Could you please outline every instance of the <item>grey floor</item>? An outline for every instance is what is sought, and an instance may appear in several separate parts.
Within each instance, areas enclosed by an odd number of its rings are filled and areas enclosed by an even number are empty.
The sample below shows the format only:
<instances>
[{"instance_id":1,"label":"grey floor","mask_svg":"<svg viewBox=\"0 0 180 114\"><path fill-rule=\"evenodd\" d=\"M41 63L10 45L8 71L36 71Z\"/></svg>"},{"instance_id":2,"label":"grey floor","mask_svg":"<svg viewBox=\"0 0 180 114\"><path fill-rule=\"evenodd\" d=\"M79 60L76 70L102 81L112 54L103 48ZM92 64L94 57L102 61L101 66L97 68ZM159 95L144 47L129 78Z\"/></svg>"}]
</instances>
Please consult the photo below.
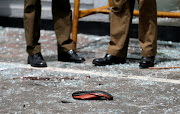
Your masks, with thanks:
<instances>
[{"instance_id":1,"label":"grey floor","mask_svg":"<svg viewBox=\"0 0 180 114\"><path fill-rule=\"evenodd\" d=\"M78 34L78 55L85 57L86 61L83 63L76 63L61 62L57 61L57 50L55 33L52 31L41 30L41 37L40 41L42 45L42 53L47 62L48 66L47 68L34 68L27 64L27 55L25 47L25 43L24 30L17 28L6 28L0 27L0 113L13 113L20 114L35 113L42 114L46 113L48 114L57 113L61 114L63 113L82 114L86 113L91 114L103 114L107 113L118 114L180 114L180 68L172 69L139 69L139 63L141 56L141 49L137 39L131 38L130 40L128 52L127 63L123 64L109 66L99 67L92 65L92 59L99 57L103 57L106 53L109 36L97 36L82 34ZM180 67L180 43L162 41L158 41L158 52L156 58L156 63L155 67ZM76 100L72 98L72 93L76 91L81 91L98 90L105 91L113 95L114 100L110 101L88 100Z\"/></svg>"}]
</instances>

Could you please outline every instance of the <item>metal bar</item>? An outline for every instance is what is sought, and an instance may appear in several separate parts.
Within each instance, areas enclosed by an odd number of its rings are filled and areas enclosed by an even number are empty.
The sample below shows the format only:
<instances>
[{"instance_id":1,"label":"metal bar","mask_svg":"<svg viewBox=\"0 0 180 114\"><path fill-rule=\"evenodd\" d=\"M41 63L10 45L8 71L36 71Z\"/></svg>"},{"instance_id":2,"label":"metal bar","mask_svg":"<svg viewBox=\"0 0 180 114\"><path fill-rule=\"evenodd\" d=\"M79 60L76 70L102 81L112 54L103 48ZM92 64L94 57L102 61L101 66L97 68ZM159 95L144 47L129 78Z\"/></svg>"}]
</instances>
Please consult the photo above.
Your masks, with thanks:
<instances>
[{"instance_id":1,"label":"metal bar","mask_svg":"<svg viewBox=\"0 0 180 114\"><path fill-rule=\"evenodd\" d=\"M180 67L149 67L149 69L171 69L180 68Z\"/></svg>"},{"instance_id":2,"label":"metal bar","mask_svg":"<svg viewBox=\"0 0 180 114\"><path fill-rule=\"evenodd\" d=\"M158 17L162 17L162 18L166 17L171 18L180 18L180 12L162 12L158 11L157 14Z\"/></svg>"},{"instance_id":3,"label":"metal bar","mask_svg":"<svg viewBox=\"0 0 180 114\"><path fill-rule=\"evenodd\" d=\"M112 4L111 0L108 0L109 6L112 6Z\"/></svg>"},{"instance_id":4,"label":"metal bar","mask_svg":"<svg viewBox=\"0 0 180 114\"><path fill-rule=\"evenodd\" d=\"M94 8L96 9L85 10L81 10L80 13L79 18L80 18L90 15L94 14L99 13L109 14L110 13L110 9L109 11L106 7L106 9L104 8Z\"/></svg>"},{"instance_id":5,"label":"metal bar","mask_svg":"<svg viewBox=\"0 0 180 114\"><path fill-rule=\"evenodd\" d=\"M80 12L79 18L80 16L80 18L90 15L94 14L99 13L109 14L110 12L110 10L109 9L95 8L96 9L82 10ZM164 18L168 17L166 18L180 18L180 12L164 12L158 11L157 14L158 17ZM139 11L135 10L134 11L133 15L135 16L139 16Z\"/></svg>"},{"instance_id":6,"label":"metal bar","mask_svg":"<svg viewBox=\"0 0 180 114\"><path fill-rule=\"evenodd\" d=\"M80 1L81 0L75 0L74 7L73 23L72 28L72 34L73 46L73 50L76 51L77 41L78 26L79 14L79 9L80 3L79 5Z\"/></svg>"}]
</instances>

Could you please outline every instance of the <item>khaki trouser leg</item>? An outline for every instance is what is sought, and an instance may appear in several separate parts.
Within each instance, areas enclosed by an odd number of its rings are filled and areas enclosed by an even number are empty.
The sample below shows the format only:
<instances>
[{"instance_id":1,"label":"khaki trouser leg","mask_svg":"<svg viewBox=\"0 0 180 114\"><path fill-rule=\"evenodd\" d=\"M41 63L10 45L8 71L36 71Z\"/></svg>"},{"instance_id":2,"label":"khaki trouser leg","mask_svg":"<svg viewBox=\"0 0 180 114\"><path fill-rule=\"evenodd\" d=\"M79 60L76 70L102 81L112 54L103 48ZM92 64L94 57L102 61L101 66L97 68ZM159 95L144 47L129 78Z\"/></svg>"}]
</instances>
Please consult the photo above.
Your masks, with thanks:
<instances>
[{"instance_id":1,"label":"khaki trouser leg","mask_svg":"<svg viewBox=\"0 0 180 114\"><path fill-rule=\"evenodd\" d=\"M111 39L109 43L108 53L114 55L114 56L118 56L126 59L128 46L129 36L129 29L131 24L132 14L132 13L134 6L133 6L135 1L133 0L113 0L113 5L114 5L111 12ZM142 56L145 57L155 56L156 55L157 45L157 12L156 1L154 0L139 0L140 19L139 22L139 38L140 44L142 48Z\"/></svg>"},{"instance_id":2,"label":"khaki trouser leg","mask_svg":"<svg viewBox=\"0 0 180 114\"><path fill-rule=\"evenodd\" d=\"M72 49L73 42L70 38L70 36L72 25L72 16L71 7L69 1L70 0L52 0L52 10L54 25L54 27L57 39L58 47L60 48L59 51L61 52L65 52Z\"/></svg>"},{"instance_id":3,"label":"khaki trouser leg","mask_svg":"<svg viewBox=\"0 0 180 114\"><path fill-rule=\"evenodd\" d=\"M40 0L25 0L24 11L24 22L25 34L27 47L27 51L29 55L32 55L37 53L41 51L40 43L38 43L40 36L40 23L41 9L41 5Z\"/></svg>"},{"instance_id":4,"label":"khaki trouser leg","mask_svg":"<svg viewBox=\"0 0 180 114\"><path fill-rule=\"evenodd\" d=\"M108 49L107 53L116 56L123 58L126 58L127 54L128 45L129 39L129 30L131 25L135 0L113 0L113 6L111 12L110 31L110 41L108 45Z\"/></svg>"},{"instance_id":5,"label":"khaki trouser leg","mask_svg":"<svg viewBox=\"0 0 180 114\"><path fill-rule=\"evenodd\" d=\"M139 20L139 41L142 48L142 56L145 57L149 57L154 56L156 55L157 47L157 13L156 0L139 0L139 9L140 13Z\"/></svg>"}]
</instances>

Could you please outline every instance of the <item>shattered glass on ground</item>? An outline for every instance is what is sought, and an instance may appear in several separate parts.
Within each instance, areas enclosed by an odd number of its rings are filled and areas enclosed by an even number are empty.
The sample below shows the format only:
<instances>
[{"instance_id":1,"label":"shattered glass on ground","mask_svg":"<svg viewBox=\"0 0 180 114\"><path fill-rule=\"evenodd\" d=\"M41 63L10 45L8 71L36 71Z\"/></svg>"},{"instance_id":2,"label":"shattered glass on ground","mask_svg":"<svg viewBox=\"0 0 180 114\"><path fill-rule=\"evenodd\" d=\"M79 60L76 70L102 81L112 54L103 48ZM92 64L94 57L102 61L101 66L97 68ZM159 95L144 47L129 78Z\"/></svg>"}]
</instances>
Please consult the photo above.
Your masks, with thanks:
<instances>
[{"instance_id":1,"label":"shattered glass on ground","mask_svg":"<svg viewBox=\"0 0 180 114\"><path fill-rule=\"evenodd\" d=\"M34 68L27 64L27 56L25 43L24 30L17 28L6 28L0 27L0 113L75 113L79 114L88 113L111 113L115 114L124 113L124 114L131 113L142 114L146 113L155 114L167 114L171 113L176 114L180 113L180 68L172 69L139 69L139 62L141 58L141 49L137 39L131 38L130 41L128 50L127 63L123 64L108 66L99 66L99 67L92 65L92 59L105 56L107 48L107 44L109 41L109 36L97 36L82 34L78 34L78 55L85 57L86 61L83 63L77 63L61 62L57 61L57 49L55 33L52 31L48 31L42 30L41 33L42 54L47 61L48 67L46 68ZM156 63L155 67L169 67L180 66L180 43L176 42L158 41L158 52L156 58ZM114 99L113 101L102 101L94 100L90 101L76 100L72 98L72 93L76 91L88 91L90 90L98 90L105 91L113 95Z\"/></svg>"}]
</instances>

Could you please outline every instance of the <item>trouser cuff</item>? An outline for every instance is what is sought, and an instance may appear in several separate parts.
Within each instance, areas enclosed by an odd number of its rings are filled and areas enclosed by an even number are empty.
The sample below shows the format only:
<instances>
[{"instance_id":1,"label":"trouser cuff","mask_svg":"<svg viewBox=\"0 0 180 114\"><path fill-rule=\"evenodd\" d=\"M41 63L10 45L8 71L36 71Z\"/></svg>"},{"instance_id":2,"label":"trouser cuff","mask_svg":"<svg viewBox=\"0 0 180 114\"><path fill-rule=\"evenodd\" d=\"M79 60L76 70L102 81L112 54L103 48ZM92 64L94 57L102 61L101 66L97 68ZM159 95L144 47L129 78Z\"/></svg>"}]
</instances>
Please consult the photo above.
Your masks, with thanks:
<instances>
[{"instance_id":1,"label":"trouser cuff","mask_svg":"<svg viewBox=\"0 0 180 114\"><path fill-rule=\"evenodd\" d=\"M124 53L116 50L110 49L108 49L107 53L117 57L124 58L124 60L127 56L127 53Z\"/></svg>"},{"instance_id":2,"label":"trouser cuff","mask_svg":"<svg viewBox=\"0 0 180 114\"><path fill-rule=\"evenodd\" d=\"M40 42L39 44L32 46L27 46L27 52L29 55L33 55L37 53L41 52L41 47Z\"/></svg>"}]
</instances>

